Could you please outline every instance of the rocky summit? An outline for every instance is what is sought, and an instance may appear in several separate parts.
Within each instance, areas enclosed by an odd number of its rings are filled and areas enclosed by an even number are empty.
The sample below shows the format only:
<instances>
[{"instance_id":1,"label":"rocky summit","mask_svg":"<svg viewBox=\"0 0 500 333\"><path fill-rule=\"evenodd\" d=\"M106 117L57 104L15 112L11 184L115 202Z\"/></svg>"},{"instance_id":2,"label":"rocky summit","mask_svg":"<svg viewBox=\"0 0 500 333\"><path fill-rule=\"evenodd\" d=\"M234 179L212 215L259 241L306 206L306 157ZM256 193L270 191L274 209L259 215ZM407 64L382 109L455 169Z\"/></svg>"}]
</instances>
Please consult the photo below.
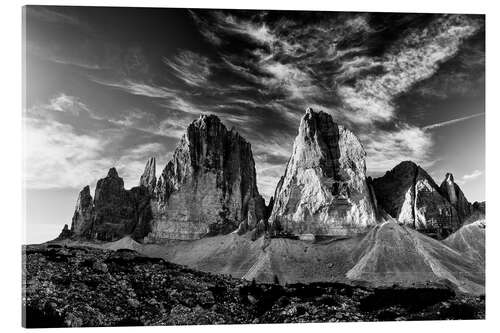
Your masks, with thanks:
<instances>
[{"instance_id":1,"label":"rocky summit","mask_svg":"<svg viewBox=\"0 0 500 333\"><path fill-rule=\"evenodd\" d=\"M152 203L153 213L152 230L147 238L148 242L164 239L195 239L208 235L212 235L234 231L242 221L252 230L265 215L265 203L257 188L255 166L250 144L233 129L229 130L224 126L218 117L202 115L199 119L190 124L173 154L173 158L165 167L156 185L155 199Z\"/></svg>"},{"instance_id":2,"label":"rocky summit","mask_svg":"<svg viewBox=\"0 0 500 333\"><path fill-rule=\"evenodd\" d=\"M139 238L145 235L149 231L148 226L151 216L149 202L150 197L146 187L141 186L133 188L129 190L125 190L123 180L118 174L115 168L111 168L106 177L97 181L94 200L91 195L89 186L85 186L80 193L78 197L74 213L70 230L64 229L59 238L69 237L111 241L121 238L127 235L132 235Z\"/></svg>"},{"instance_id":3,"label":"rocky summit","mask_svg":"<svg viewBox=\"0 0 500 333\"><path fill-rule=\"evenodd\" d=\"M441 189L430 176L421 167L410 161L406 161L399 164L383 176L372 181L378 204L389 214L397 220L398 222L423 232L442 238L457 230L461 224L460 216L457 210L458 205L453 204L447 197L448 194L443 194L442 188L446 186L446 192L448 187L443 184ZM450 194L455 202L457 202L457 196L456 191L452 190ZM455 189L454 184L451 188Z\"/></svg>"},{"instance_id":4,"label":"rocky summit","mask_svg":"<svg viewBox=\"0 0 500 333\"><path fill-rule=\"evenodd\" d=\"M451 173L447 173L440 187L442 193L456 209L460 222L463 222L472 212L472 206L470 202L466 198L464 194L458 185L454 182L454 178Z\"/></svg>"},{"instance_id":5,"label":"rocky summit","mask_svg":"<svg viewBox=\"0 0 500 333\"><path fill-rule=\"evenodd\" d=\"M345 235L357 233L376 223L375 205L366 179L365 152L358 138L349 130L343 126L335 123L330 115L324 112L308 109L301 121L298 134L294 142L293 151L284 174L277 187L274 198L274 205L270 219L274 229L281 229L288 233L297 234L328 235Z\"/></svg>"},{"instance_id":6,"label":"rocky summit","mask_svg":"<svg viewBox=\"0 0 500 333\"><path fill-rule=\"evenodd\" d=\"M167 239L197 239L208 235L225 234L236 230L240 226L245 232L264 228L268 208L257 190L255 166L250 144L233 129L229 130L223 125L218 117L202 115L199 119L190 124L175 150L172 159L166 166L158 180L156 176L156 161L154 157L148 160L138 186L126 191L124 187L123 179L119 177L115 168L110 169L107 176L97 182L94 200L87 185L81 192L78 198L70 232L66 228L60 237L69 237L111 241L131 234L135 239L155 242Z\"/></svg>"}]
</instances>

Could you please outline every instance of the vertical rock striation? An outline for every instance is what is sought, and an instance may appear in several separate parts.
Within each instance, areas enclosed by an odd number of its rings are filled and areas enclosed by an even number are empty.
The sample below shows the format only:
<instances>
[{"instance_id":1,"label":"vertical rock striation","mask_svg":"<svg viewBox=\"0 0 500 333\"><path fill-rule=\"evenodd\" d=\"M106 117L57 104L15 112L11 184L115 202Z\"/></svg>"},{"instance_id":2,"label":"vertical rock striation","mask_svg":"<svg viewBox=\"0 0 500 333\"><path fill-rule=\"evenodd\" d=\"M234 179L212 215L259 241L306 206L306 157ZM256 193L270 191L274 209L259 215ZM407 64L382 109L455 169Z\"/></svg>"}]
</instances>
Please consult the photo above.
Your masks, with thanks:
<instances>
[{"instance_id":1,"label":"vertical rock striation","mask_svg":"<svg viewBox=\"0 0 500 333\"><path fill-rule=\"evenodd\" d=\"M72 219L71 228L71 233L78 235L86 236L90 236L92 226L93 212L93 199L90 193L90 186L85 186L80 192L77 201L74 214Z\"/></svg>"},{"instance_id":2,"label":"vertical rock striation","mask_svg":"<svg viewBox=\"0 0 500 333\"><path fill-rule=\"evenodd\" d=\"M316 112L309 108L301 121L298 134L294 142L293 151L284 175L278 184L274 198L274 204L270 219L274 229L280 228L288 233L299 234L328 235L343 235L357 233L376 223L375 211L366 179L365 152L357 137L350 131L341 125L336 124L328 113Z\"/></svg>"},{"instance_id":3,"label":"vertical rock striation","mask_svg":"<svg viewBox=\"0 0 500 333\"><path fill-rule=\"evenodd\" d=\"M92 237L96 239L105 240L114 240L128 234L131 234L137 222L135 209L136 207L132 193L124 188L123 178L119 177L115 168L111 168L106 177L101 179L97 182L94 199L94 210L92 230Z\"/></svg>"},{"instance_id":4,"label":"vertical rock striation","mask_svg":"<svg viewBox=\"0 0 500 333\"><path fill-rule=\"evenodd\" d=\"M413 162L406 161L399 164L383 176L375 179L372 182L378 204L382 208L399 222L418 230L441 238L446 236L460 227L460 217L454 205L443 195L441 190L431 177L420 167Z\"/></svg>"},{"instance_id":5,"label":"vertical rock striation","mask_svg":"<svg viewBox=\"0 0 500 333\"><path fill-rule=\"evenodd\" d=\"M463 222L472 212L472 206L470 202L466 198L459 186L454 182L454 178L451 173L447 173L440 187L442 193L450 202L454 206L457 211L460 221Z\"/></svg>"},{"instance_id":6,"label":"vertical rock striation","mask_svg":"<svg viewBox=\"0 0 500 333\"><path fill-rule=\"evenodd\" d=\"M156 176L156 161L154 157L148 160L138 186L129 190L125 190L123 180L114 168L110 169L106 178L98 180L93 201L88 185L80 192L70 231L72 237L104 240L109 241L129 235L139 240L156 241L163 239L196 239L204 236L232 232L242 223L246 232L258 228L260 220L266 219L266 205L257 188L255 166L250 144L234 130L228 130L215 115L203 116L190 124L175 151L172 159L166 166L158 180Z\"/></svg>"},{"instance_id":7,"label":"vertical rock striation","mask_svg":"<svg viewBox=\"0 0 500 333\"><path fill-rule=\"evenodd\" d=\"M156 185L156 161L155 157L150 157L147 162L143 173L140 178L140 181L139 186L142 186L148 189L149 193L153 193L155 189Z\"/></svg>"},{"instance_id":8,"label":"vertical rock striation","mask_svg":"<svg viewBox=\"0 0 500 333\"><path fill-rule=\"evenodd\" d=\"M123 180L118 174L115 168L111 168L106 177L98 180L95 191L94 199L92 199L89 186L85 186L80 193L77 202L70 230L63 230L60 236L65 238L70 237L98 240L111 241L130 235L137 239L144 237L150 230L149 225L152 218L150 203L151 195L147 187L143 186L135 187L129 190L125 190ZM152 166L150 160L147 165ZM152 168L154 169L154 159Z\"/></svg>"},{"instance_id":9,"label":"vertical rock striation","mask_svg":"<svg viewBox=\"0 0 500 333\"><path fill-rule=\"evenodd\" d=\"M168 238L179 239L195 239L208 235L227 233L235 230L242 221L246 223L248 229L253 229L265 213L265 202L257 190L255 166L250 144L234 130L228 130L215 115L203 116L190 124L177 147L170 162L166 166L158 180L155 191L155 199L152 203L153 211L152 231L148 237L149 241Z\"/></svg>"}]
</instances>

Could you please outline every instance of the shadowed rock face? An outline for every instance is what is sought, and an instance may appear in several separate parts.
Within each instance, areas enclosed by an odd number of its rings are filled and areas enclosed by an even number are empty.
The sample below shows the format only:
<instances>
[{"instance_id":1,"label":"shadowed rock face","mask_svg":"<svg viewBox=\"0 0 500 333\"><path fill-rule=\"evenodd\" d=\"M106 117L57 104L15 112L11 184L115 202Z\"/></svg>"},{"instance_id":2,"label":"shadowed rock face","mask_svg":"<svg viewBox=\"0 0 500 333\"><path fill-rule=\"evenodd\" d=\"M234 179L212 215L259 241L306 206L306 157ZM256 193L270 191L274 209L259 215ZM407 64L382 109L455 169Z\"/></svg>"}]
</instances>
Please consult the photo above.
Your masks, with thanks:
<instances>
[{"instance_id":1,"label":"shadowed rock face","mask_svg":"<svg viewBox=\"0 0 500 333\"><path fill-rule=\"evenodd\" d=\"M401 163L381 177L374 179L372 183L379 206L382 208L400 223L407 225L420 231L435 235L440 238L446 236L460 227L460 219L456 209L444 195L443 197L441 190L430 176L421 168L411 161L406 161Z\"/></svg>"},{"instance_id":2,"label":"shadowed rock face","mask_svg":"<svg viewBox=\"0 0 500 333\"><path fill-rule=\"evenodd\" d=\"M241 221L246 221L249 228L253 229L265 214L265 204L257 189L255 167L250 144L235 131L227 129L216 116L207 116L203 115L189 126L173 154L173 158L167 165L158 180L155 191L155 199L152 203L153 211L152 231L148 237L149 242L160 239L196 239L204 236L230 232L236 229Z\"/></svg>"},{"instance_id":3,"label":"shadowed rock face","mask_svg":"<svg viewBox=\"0 0 500 333\"><path fill-rule=\"evenodd\" d=\"M479 202L475 201L472 205L473 212L474 211L476 211L484 215L485 213L486 215L486 205L485 201L481 202Z\"/></svg>"},{"instance_id":4,"label":"shadowed rock face","mask_svg":"<svg viewBox=\"0 0 500 333\"><path fill-rule=\"evenodd\" d=\"M454 182L454 178L451 173L447 173L444 180L441 184L440 188L442 193L450 202L455 208L459 216L460 221L463 222L472 212L472 206L463 193L458 185Z\"/></svg>"},{"instance_id":5,"label":"shadowed rock face","mask_svg":"<svg viewBox=\"0 0 500 333\"><path fill-rule=\"evenodd\" d=\"M70 230L64 230L58 238L65 238L69 237L101 240L110 241L121 238L127 235L131 235L136 238L143 238L150 230L150 221L152 217L150 205L150 194L147 188L143 186L135 187L130 190L125 190L123 179L119 177L115 168L111 168L106 177L98 180L96 187L94 199L92 199L89 186L84 187L80 193L77 202Z\"/></svg>"},{"instance_id":6,"label":"shadowed rock face","mask_svg":"<svg viewBox=\"0 0 500 333\"><path fill-rule=\"evenodd\" d=\"M295 140L292 155L288 163L285 174L279 183L275 194L274 205L270 219L275 228L281 228L287 232L295 234L332 235L343 235L356 233L377 222L365 175L365 152L356 136L350 131L342 126L335 123L329 114L308 109L301 122L298 135Z\"/></svg>"},{"instance_id":7,"label":"shadowed rock face","mask_svg":"<svg viewBox=\"0 0 500 333\"><path fill-rule=\"evenodd\" d=\"M173 158L167 165L157 181L156 176L156 162L154 156L148 160L138 186L128 190L124 189L124 183L114 168L110 169L107 176L97 182L94 201L92 200L89 187L85 187L79 195L72 223L71 233L73 237L104 240L113 240L129 234L137 240L146 237L146 241L155 241L163 239L197 239L207 235L225 234L235 230L242 221L247 231L255 229L260 221L267 218L265 202L257 190L255 166L250 144L235 131L227 129L216 116L204 116L190 124L173 154Z\"/></svg>"},{"instance_id":8,"label":"shadowed rock face","mask_svg":"<svg viewBox=\"0 0 500 333\"><path fill-rule=\"evenodd\" d=\"M132 233L137 221L136 219L135 202L131 191L125 190L123 179L119 177L115 168L111 168L108 173L107 177L99 180L96 186L94 202L94 212L92 230L92 237L97 239L106 240L110 240L118 238L124 235Z\"/></svg>"}]
</instances>

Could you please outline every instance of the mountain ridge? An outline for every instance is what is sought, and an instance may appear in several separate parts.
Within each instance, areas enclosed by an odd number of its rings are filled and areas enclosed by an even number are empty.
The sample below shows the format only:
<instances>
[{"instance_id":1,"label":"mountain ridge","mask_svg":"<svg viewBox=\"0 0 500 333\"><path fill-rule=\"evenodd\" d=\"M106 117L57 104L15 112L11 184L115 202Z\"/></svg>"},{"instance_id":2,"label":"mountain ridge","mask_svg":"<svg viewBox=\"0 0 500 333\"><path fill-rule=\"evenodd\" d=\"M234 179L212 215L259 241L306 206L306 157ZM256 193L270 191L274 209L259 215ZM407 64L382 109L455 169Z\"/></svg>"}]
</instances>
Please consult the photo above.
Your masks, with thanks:
<instances>
[{"instance_id":1,"label":"mountain ridge","mask_svg":"<svg viewBox=\"0 0 500 333\"><path fill-rule=\"evenodd\" d=\"M329 114L308 109L303 117L285 173L277 185L275 194L267 206L258 191L255 168L250 144L233 129L228 130L216 116L202 116L190 125L181 139L172 158L157 179L155 157L148 159L138 185L127 191L115 168L109 170L107 176L97 182L94 199L87 185L79 194L71 227L65 226L57 242L69 245L84 244L113 250L132 249L150 257L158 257L199 270L269 283L277 280L283 283L308 283L328 281L347 281L385 287L392 283L408 286L448 281L460 292L480 294L484 291L484 231L473 221L484 217L485 203L469 203L449 172L440 187L424 169L410 161L402 162L382 176L374 179L366 176L365 151L353 133L334 122Z\"/></svg>"}]
</instances>

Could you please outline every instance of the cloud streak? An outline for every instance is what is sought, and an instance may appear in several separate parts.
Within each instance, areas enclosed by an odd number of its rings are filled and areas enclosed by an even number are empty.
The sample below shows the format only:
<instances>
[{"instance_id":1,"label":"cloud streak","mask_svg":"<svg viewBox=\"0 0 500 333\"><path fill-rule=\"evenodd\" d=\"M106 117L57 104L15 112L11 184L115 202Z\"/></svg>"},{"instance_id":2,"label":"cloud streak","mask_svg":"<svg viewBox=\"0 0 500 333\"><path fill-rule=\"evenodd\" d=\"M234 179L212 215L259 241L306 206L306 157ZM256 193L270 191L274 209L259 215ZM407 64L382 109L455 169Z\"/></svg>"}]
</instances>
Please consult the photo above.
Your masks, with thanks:
<instances>
[{"instance_id":1,"label":"cloud streak","mask_svg":"<svg viewBox=\"0 0 500 333\"><path fill-rule=\"evenodd\" d=\"M187 50L183 50L171 60L165 57L163 58L163 62L174 71L176 77L183 81L185 83L191 86L198 87L208 81L208 78L211 72L208 58Z\"/></svg>"},{"instance_id":2,"label":"cloud streak","mask_svg":"<svg viewBox=\"0 0 500 333\"><path fill-rule=\"evenodd\" d=\"M434 129L438 128L451 125L460 122L486 115L483 113L478 113L472 115L458 118L446 121L433 124L425 126L421 129L428 130Z\"/></svg>"},{"instance_id":3,"label":"cloud streak","mask_svg":"<svg viewBox=\"0 0 500 333\"><path fill-rule=\"evenodd\" d=\"M482 175L483 175L483 171L479 170L475 170L470 173L464 175L456 182L462 185L466 185L465 184L478 178Z\"/></svg>"},{"instance_id":4,"label":"cloud streak","mask_svg":"<svg viewBox=\"0 0 500 333\"><path fill-rule=\"evenodd\" d=\"M170 22L149 17L138 18L137 25L129 29L123 25L117 32L108 23L98 42L88 36L89 43L75 43L76 37L68 33L67 40L48 45L39 41L31 53L50 62L50 66L57 66L66 78L60 82L70 86L78 80L76 87L59 87L40 100L47 103L34 105L28 114L40 122L29 125L39 136L57 128L66 134L60 145L49 140L43 143L64 152L70 141L81 142L96 140L113 155L104 160L105 153L95 150L95 164L118 163L128 177L138 177L143 167L141 159L158 148L165 157L189 123L203 113L216 113L228 127L234 126L252 144L261 192L269 198L289 156L298 124L307 106L327 112L359 136L367 152L367 167L370 172L384 172L403 160L412 160L424 166L436 160L436 148L432 130L479 116L473 115L442 122L436 120L453 116L428 114L424 117L429 125L421 127L422 118L416 119L433 95L443 103L455 92L467 97L476 82L482 83L480 74L475 82L470 80L470 71L479 72L484 68L484 51L468 42L482 30L485 22L481 17L468 15L390 15L379 13L268 12L262 11L191 10L177 13L175 21L193 33L189 40L177 39L172 29L159 35L157 28L175 29ZM93 15L83 15L75 21L49 13L36 14L39 21L62 25L69 30L81 30L77 25ZM412 100L418 106L405 110L400 98ZM96 96L91 100L92 110L77 96L83 87L81 97ZM138 42L137 31L142 35L157 36L158 40L145 39ZM117 9L116 22L121 17ZM161 149L162 140L168 143Z\"/></svg>"}]
</instances>

